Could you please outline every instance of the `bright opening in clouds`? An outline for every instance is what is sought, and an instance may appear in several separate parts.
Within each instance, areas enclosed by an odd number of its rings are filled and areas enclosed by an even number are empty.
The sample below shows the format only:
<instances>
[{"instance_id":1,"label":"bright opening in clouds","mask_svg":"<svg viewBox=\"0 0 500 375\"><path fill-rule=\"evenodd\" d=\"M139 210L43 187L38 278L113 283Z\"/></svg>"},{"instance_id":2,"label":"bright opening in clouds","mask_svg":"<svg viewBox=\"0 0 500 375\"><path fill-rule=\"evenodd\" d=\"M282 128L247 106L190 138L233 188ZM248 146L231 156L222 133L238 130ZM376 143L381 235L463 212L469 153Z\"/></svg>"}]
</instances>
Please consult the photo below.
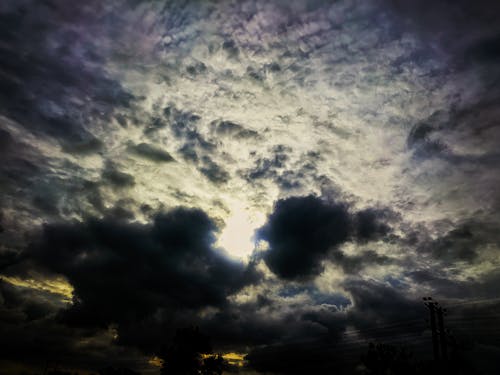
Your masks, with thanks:
<instances>
[{"instance_id":1,"label":"bright opening in clouds","mask_svg":"<svg viewBox=\"0 0 500 375\"><path fill-rule=\"evenodd\" d=\"M240 203L235 203L231 208L228 217L225 222L225 226L218 237L218 243L229 255L245 260L251 255L254 250L256 245L255 243L254 234L258 227L264 224L265 218L263 214L252 213L249 209Z\"/></svg>"},{"instance_id":2,"label":"bright opening in clouds","mask_svg":"<svg viewBox=\"0 0 500 375\"><path fill-rule=\"evenodd\" d=\"M284 0L200 1L112 1L8 0L0 3L0 346L5 347L0 364L9 373L38 373L47 359L56 358L65 369L92 373L109 365L154 374L167 371L167 350L184 327L199 327L228 362L227 372L280 374L353 373L369 341L409 344L422 361L430 360L429 329L424 322L427 312L420 298L431 295L450 308L449 328L475 348L461 367L496 375L500 327L494 322L486 329L477 320L500 314L497 287L500 277L499 193L500 7L495 1ZM206 360L216 358L203 351Z\"/></svg>"}]
</instances>

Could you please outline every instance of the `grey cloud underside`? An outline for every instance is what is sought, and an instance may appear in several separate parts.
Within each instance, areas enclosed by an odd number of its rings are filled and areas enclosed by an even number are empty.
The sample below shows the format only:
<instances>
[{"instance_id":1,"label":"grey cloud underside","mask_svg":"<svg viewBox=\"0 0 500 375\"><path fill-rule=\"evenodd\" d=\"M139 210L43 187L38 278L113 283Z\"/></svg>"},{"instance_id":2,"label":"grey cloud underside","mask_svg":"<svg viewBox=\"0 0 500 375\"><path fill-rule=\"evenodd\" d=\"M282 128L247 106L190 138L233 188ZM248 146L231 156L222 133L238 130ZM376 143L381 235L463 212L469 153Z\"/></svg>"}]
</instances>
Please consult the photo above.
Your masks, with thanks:
<instances>
[{"instance_id":1,"label":"grey cloud underside","mask_svg":"<svg viewBox=\"0 0 500 375\"><path fill-rule=\"evenodd\" d=\"M37 363L59 353L69 365L94 370L109 360L124 367L147 368L147 358L171 337L176 328L197 323L221 350L249 352L249 367L273 373L350 372L367 340L414 340L416 353L424 355L428 339L420 297L430 294L450 306L449 326L459 335L472 337L478 353L499 353L498 324L491 323L489 332L481 317L498 316L500 196L498 192L500 72L498 4L491 1L249 1L81 2L20 0L0 2L0 276L0 343L7 359ZM253 253L249 264L229 259L216 241L233 219L248 215L257 240L265 240L269 246ZM59 294L14 284L16 279L40 281L53 276L65 277L74 289L74 304L66 305Z\"/></svg>"}]
</instances>

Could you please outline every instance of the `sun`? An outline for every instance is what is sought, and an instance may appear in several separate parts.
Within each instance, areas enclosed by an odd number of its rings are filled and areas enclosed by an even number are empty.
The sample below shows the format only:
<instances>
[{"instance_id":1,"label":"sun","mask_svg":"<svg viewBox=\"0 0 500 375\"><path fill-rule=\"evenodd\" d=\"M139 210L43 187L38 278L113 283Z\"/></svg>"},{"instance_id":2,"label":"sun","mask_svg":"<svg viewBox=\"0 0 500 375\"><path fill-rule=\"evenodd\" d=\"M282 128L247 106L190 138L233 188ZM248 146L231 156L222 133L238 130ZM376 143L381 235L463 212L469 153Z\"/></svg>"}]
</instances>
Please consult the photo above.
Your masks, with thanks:
<instances>
[{"instance_id":1,"label":"sun","mask_svg":"<svg viewBox=\"0 0 500 375\"><path fill-rule=\"evenodd\" d=\"M225 226L219 236L216 244L227 252L230 256L244 260L250 256L254 250L255 246L254 235L256 229L263 225L265 219L264 215L253 211L243 204L239 202L234 204L230 208L230 213L228 217L225 221Z\"/></svg>"}]
</instances>

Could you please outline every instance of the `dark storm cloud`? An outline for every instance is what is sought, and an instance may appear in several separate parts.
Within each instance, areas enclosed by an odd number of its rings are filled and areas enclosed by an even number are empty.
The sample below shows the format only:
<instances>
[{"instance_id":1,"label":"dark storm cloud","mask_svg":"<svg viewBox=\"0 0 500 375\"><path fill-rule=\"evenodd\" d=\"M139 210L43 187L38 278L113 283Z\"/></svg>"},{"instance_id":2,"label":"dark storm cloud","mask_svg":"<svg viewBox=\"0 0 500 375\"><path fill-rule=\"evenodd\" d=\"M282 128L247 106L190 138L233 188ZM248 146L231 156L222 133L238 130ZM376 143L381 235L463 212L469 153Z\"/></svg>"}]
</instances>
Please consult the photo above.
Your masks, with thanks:
<instances>
[{"instance_id":1,"label":"dark storm cloud","mask_svg":"<svg viewBox=\"0 0 500 375\"><path fill-rule=\"evenodd\" d=\"M115 322L124 335L130 325L149 319L163 311L188 311L210 306L222 306L226 304L226 297L247 284L256 280L255 272L239 263L228 260L213 249L215 224L201 211L179 208L165 213L156 215L152 224L136 224L106 219L91 219L82 223L51 224L44 227L41 240L33 246L29 255L38 264L48 271L65 276L74 288L74 303L60 315L64 321L76 326L96 326L105 327Z\"/></svg>"},{"instance_id":2,"label":"dark storm cloud","mask_svg":"<svg viewBox=\"0 0 500 375\"><path fill-rule=\"evenodd\" d=\"M95 348L79 348L78 343L83 334L93 340L111 324L117 327L119 337L114 343L130 347L137 347L151 355L167 342L176 327L203 322L197 312L207 306L227 309L226 297L244 286L257 281L258 276L252 267L227 259L213 248L215 224L202 211L178 208L155 216L150 224L129 224L120 213L118 220L109 215L104 219L89 219L85 222L63 223L46 225L41 236L23 256L2 252L2 271L14 276L22 275L29 270L37 269L41 272L64 275L74 287L73 305L65 306L58 302L60 297L54 295L50 314L42 316L31 302L44 297L38 292L27 289L34 297L17 297L11 293L8 302L1 300L6 314L18 314L19 320L3 322L0 327L4 337L17 337L12 344L12 353L6 353L7 358L20 360L19 353L23 353L27 362L40 360L55 353L72 358L71 364L83 363L86 367L107 364L112 360L118 361L130 349L122 349L118 358L113 354L117 347L105 340ZM99 357L94 350L111 353L107 360ZM52 343L36 342L37 334L47 338ZM28 324L31 334L21 334ZM31 324L27 319L28 312L36 322ZM216 335L217 329L209 332Z\"/></svg>"},{"instance_id":3,"label":"dark storm cloud","mask_svg":"<svg viewBox=\"0 0 500 375\"><path fill-rule=\"evenodd\" d=\"M353 271L359 269L364 264L389 262L389 258L378 256L374 251L368 251L356 256L345 256L337 247L353 238L364 241L377 238L388 233L390 229L387 224L383 223L385 211L372 209L360 211L353 218L346 203L339 202L326 202L320 198L313 196L293 197L277 201L273 211L264 227L258 231L258 238L268 241L270 249L263 254L265 262L274 273L285 279L295 279L308 278L320 274L323 268L321 262L329 256L347 271Z\"/></svg>"},{"instance_id":4,"label":"dark storm cloud","mask_svg":"<svg viewBox=\"0 0 500 375\"><path fill-rule=\"evenodd\" d=\"M112 79L103 68L104 57L99 55L96 40L92 36L92 23L97 15L78 5L71 7L71 18L66 3L49 3L32 1L28 2L11 3L0 8L0 34L2 58L0 64L1 80L0 101L1 113L34 133L53 137L61 141L66 149L73 149L73 152L87 152L97 147L92 144L93 138L87 129L90 123L96 119L109 119L115 107L129 107L133 96L124 90L120 83ZM83 28L88 27L87 32L77 31L76 23Z\"/></svg>"},{"instance_id":5,"label":"dark storm cloud","mask_svg":"<svg viewBox=\"0 0 500 375\"><path fill-rule=\"evenodd\" d=\"M294 197L284 200L279 200L276 204L273 212L269 217L268 222L259 232L259 237L269 242L270 249L265 253L265 261L272 271L281 277L291 279L315 275L321 272L321 261L332 247L347 241L351 230L350 217L346 206L342 204L328 205L320 199L313 196L306 197Z\"/></svg>"}]
</instances>

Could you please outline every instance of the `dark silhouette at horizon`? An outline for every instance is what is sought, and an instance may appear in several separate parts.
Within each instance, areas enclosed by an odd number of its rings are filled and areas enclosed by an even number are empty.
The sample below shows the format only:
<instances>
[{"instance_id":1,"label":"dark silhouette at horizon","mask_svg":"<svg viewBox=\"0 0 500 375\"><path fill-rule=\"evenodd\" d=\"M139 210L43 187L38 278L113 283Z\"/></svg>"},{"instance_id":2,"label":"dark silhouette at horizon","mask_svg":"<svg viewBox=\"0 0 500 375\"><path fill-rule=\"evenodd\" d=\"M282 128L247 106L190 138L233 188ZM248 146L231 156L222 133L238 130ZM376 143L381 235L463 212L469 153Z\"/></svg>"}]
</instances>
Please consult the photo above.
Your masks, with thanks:
<instances>
[{"instance_id":1,"label":"dark silhouette at horizon","mask_svg":"<svg viewBox=\"0 0 500 375\"><path fill-rule=\"evenodd\" d=\"M161 368L161 375L221 375L225 366L225 362L223 358L220 354L214 354L210 340L208 336L200 332L198 327L191 326L191 327L182 328L177 330L171 345L164 349L160 355L164 362Z\"/></svg>"}]
</instances>

